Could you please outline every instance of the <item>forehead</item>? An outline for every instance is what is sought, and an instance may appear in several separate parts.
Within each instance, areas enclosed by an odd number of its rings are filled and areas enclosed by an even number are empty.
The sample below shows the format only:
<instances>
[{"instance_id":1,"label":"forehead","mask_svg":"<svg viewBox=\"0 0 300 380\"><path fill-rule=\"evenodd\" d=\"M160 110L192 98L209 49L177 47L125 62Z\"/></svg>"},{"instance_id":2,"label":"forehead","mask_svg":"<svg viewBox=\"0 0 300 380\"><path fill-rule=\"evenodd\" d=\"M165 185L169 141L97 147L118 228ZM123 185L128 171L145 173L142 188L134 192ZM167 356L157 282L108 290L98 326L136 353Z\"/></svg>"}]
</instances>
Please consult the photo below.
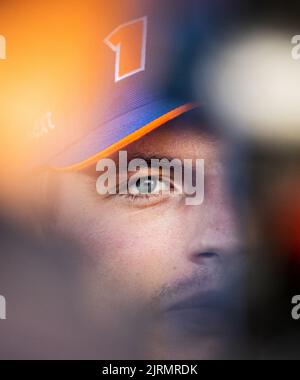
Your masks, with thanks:
<instances>
[{"instance_id":1,"label":"forehead","mask_svg":"<svg viewBox=\"0 0 300 380\"><path fill-rule=\"evenodd\" d=\"M145 136L141 139L129 145L126 149L129 155L136 156L142 155L153 156L157 155L181 159L188 158L206 158L217 155L223 151L225 146L225 142L221 138L216 136L209 132L208 127L204 124L182 119L172 121L153 132Z\"/></svg>"}]
</instances>

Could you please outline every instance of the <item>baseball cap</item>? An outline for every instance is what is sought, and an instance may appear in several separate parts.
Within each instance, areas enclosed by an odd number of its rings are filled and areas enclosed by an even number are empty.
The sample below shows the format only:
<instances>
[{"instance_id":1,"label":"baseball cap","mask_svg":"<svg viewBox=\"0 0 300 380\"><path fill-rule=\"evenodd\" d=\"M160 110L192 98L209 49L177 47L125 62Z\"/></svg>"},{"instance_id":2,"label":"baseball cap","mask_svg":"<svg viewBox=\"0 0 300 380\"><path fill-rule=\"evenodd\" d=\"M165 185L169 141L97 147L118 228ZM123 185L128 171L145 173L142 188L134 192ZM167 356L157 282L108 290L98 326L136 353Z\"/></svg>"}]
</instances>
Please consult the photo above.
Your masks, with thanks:
<instances>
[{"instance_id":1,"label":"baseball cap","mask_svg":"<svg viewBox=\"0 0 300 380\"><path fill-rule=\"evenodd\" d=\"M27 50L26 63L20 62L11 49L7 62L14 61L19 70L18 75L24 77L29 91L23 97L26 111L32 121L34 142L31 151L31 159L34 167L46 166L59 170L74 170L83 168L119 150L176 117L196 107L191 90L192 69L197 52L199 32L209 39L212 26L205 19L209 2L189 0L165 0L161 2L146 0L122 0L106 3L92 0L74 3L71 8L69 1L63 1L58 4L48 1L38 4L33 1L31 7L23 7L19 16L16 7L14 13L18 28L22 28L22 49ZM23 64L25 72L19 72Z\"/></svg>"}]
</instances>

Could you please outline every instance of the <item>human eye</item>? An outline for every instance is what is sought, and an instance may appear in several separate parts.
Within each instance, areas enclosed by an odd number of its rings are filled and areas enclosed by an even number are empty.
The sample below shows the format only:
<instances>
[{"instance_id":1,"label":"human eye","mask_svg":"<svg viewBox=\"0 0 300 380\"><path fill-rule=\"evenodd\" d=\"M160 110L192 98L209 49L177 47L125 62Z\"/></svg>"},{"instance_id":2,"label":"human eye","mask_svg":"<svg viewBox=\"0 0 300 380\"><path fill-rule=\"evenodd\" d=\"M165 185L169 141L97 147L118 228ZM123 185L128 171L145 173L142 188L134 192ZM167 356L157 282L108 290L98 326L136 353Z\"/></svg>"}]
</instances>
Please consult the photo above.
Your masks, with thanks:
<instances>
[{"instance_id":1,"label":"human eye","mask_svg":"<svg viewBox=\"0 0 300 380\"><path fill-rule=\"evenodd\" d=\"M128 186L128 191L130 195L137 196L141 196L158 195L162 193L166 193L169 188L170 190L171 186L171 184L164 179L160 178L156 176L155 177L151 176L146 176L144 177L139 178L135 181L132 181L132 177L131 180Z\"/></svg>"},{"instance_id":2,"label":"human eye","mask_svg":"<svg viewBox=\"0 0 300 380\"><path fill-rule=\"evenodd\" d=\"M127 184L128 191L127 194L119 194L118 196L130 202L135 206L140 207L145 207L155 205L167 200L174 195L175 185L169 178L165 178L159 175L154 175L138 176L132 175Z\"/></svg>"}]
</instances>

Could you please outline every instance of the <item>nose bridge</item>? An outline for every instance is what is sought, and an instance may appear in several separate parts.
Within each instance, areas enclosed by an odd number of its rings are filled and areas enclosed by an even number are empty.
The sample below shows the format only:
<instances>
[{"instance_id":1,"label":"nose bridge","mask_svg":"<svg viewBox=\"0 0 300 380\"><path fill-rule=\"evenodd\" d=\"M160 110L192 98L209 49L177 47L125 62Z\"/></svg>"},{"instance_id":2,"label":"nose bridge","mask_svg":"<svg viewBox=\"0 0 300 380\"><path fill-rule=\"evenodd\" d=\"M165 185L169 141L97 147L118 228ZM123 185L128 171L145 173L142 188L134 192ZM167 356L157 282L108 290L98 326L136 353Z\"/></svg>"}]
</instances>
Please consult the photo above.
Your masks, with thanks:
<instances>
[{"instance_id":1,"label":"nose bridge","mask_svg":"<svg viewBox=\"0 0 300 380\"><path fill-rule=\"evenodd\" d=\"M230 253L236 251L240 241L237 219L232 202L225 185L220 181L213 181L214 183L208 184L208 191L206 191L204 203L200 206L191 206L188 211L190 220L190 227L189 246L188 250L190 255L200 255L206 253Z\"/></svg>"}]
</instances>

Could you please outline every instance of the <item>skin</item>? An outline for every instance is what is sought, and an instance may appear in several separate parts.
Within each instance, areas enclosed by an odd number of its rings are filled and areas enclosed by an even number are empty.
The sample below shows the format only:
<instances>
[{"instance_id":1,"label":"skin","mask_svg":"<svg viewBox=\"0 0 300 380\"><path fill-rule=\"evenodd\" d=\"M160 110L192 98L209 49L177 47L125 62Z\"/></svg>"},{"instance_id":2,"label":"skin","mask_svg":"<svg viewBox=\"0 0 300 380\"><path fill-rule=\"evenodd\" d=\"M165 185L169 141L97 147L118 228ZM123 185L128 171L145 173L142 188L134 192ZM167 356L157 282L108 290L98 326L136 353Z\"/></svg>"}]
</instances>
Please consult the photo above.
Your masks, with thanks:
<instances>
[{"instance_id":1,"label":"skin","mask_svg":"<svg viewBox=\"0 0 300 380\"><path fill-rule=\"evenodd\" d=\"M107 357L135 357L161 359L191 359L212 358L222 356L228 342L226 334L230 330L222 307L175 308L178 303L191 297L195 300L222 292L234 298L234 294L230 290L233 283L235 263L240 254L240 241L235 216L226 183L226 155L227 143L216 137L210 135L193 123L181 118L164 126L127 147L128 156L151 156L197 159L205 159L205 199L203 205L187 206L184 201L184 195L165 195L149 197L100 196L96 191L95 183L98 176L94 166L83 172L54 174L52 182L52 209L55 204L54 229L78 242L87 264L82 266L79 278L86 316L92 329L111 332L118 343L111 345Z\"/></svg>"}]
</instances>

